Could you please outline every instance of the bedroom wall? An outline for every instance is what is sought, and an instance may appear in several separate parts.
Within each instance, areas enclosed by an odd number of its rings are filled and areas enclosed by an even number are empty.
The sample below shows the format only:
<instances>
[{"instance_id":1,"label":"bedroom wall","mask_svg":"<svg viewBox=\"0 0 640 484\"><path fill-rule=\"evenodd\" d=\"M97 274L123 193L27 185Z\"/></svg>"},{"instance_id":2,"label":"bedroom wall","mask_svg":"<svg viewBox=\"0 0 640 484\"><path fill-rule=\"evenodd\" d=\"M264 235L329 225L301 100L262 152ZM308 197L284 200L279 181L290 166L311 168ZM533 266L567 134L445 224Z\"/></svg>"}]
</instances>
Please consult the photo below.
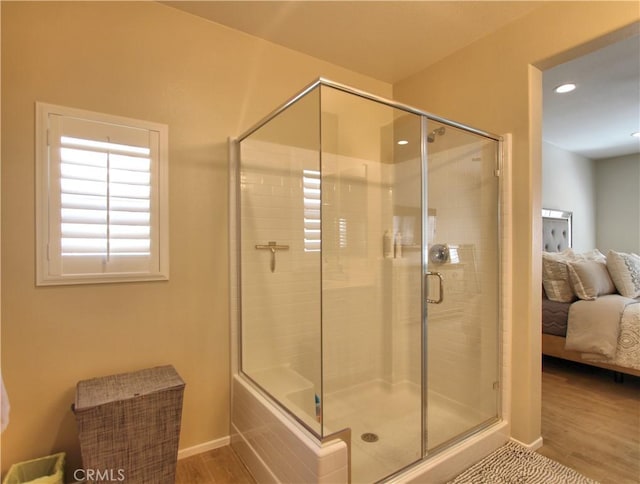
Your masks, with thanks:
<instances>
[{"instance_id":1,"label":"bedroom wall","mask_svg":"<svg viewBox=\"0 0 640 484\"><path fill-rule=\"evenodd\" d=\"M79 466L77 434L70 407L78 380L168 363L173 364L186 382L180 449L208 443L229 435L229 372L227 138L245 130L320 75L387 97L391 95L390 85L243 34L155 2L2 2L2 367L2 371L12 408L10 424L2 436L2 472L12 463L61 451L68 452L68 470ZM171 279L166 282L40 287L34 286L34 104L35 100L169 124Z\"/></svg>"},{"instance_id":2,"label":"bedroom wall","mask_svg":"<svg viewBox=\"0 0 640 484\"><path fill-rule=\"evenodd\" d=\"M394 96L398 100L494 133L512 133L513 139L513 318L511 395L512 399L512 436L522 442L537 446L540 442L541 389L540 384L540 348L541 221L539 216L541 205L541 69L544 65L548 68L603 45L600 40L585 47L584 44L628 26L640 19L640 13L635 2L546 2L536 10L418 73L394 85Z\"/></svg>"},{"instance_id":3,"label":"bedroom wall","mask_svg":"<svg viewBox=\"0 0 640 484\"><path fill-rule=\"evenodd\" d=\"M596 187L596 237L597 247L605 253L611 249L618 251L640 253L640 154L623 156L595 161Z\"/></svg>"},{"instance_id":4,"label":"bedroom wall","mask_svg":"<svg viewBox=\"0 0 640 484\"><path fill-rule=\"evenodd\" d=\"M596 247L596 180L595 167L596 163L592 160L560 148L549 143L543 142L542 147L542 208L558 209L573 212L573 248L578 252L588 251Z\"/></svg>"}]
</instances>

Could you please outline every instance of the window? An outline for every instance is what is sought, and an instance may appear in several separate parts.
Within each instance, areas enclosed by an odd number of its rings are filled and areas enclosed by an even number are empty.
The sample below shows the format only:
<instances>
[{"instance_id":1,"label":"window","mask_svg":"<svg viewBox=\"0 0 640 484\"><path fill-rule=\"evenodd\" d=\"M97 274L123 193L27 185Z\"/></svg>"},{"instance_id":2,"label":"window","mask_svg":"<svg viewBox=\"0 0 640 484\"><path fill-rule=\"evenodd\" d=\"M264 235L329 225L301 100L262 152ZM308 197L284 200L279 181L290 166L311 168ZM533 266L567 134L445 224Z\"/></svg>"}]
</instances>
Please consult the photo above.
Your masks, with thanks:
<instances>
[{"instance_id":1,"label":"window","mask_svg":"<svg viewBox=\"0 0 640 484\"><path fill-rule=\"evenodd\" d=\"M36 102L36 120L37 276L37 285L113 282L168 279L168 193L167 126Z\"/></svg>"}]
</instances>

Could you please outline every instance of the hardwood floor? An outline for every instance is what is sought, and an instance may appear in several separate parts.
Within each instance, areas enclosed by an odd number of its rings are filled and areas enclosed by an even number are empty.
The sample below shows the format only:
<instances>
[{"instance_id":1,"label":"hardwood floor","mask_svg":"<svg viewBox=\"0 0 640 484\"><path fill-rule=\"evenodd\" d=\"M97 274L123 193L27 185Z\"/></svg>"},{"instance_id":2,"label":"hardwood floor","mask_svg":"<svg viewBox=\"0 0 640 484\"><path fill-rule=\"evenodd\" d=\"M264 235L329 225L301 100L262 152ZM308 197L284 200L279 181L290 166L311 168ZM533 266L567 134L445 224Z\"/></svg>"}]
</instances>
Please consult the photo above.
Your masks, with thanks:
<instances>
[{"instance_id":1,"label":"hardwood floor","mask_svg":"<svg viewBox=\"0 0 640 484\"><path fill-rule=\"evenodd\" d=\"M612 372L544 356L542 379L542 426L543 446L538 452L604 484L640 484L640 378L626 375L622 384L614 382Z\"/></svg>"},{"instance_id":2,"label":"hardwood floor","mask_svg":"<svg viewBox=\"0 0 640 484\"><path fill-rule=\"evenodd\" d=\"M228 484L232 483L247 484L252 484L256 483L250 473L230 446L226 446L180 460L178 462L176 470L176 484Z\"/></svg>"},{"instance_id":3,"label":"hardwood floor","mask_svg":"<svg viewBox=\"0 0 640 484\"><path fill-rule=\"evenodd\" d=\"M640 378L625 375L623 384L615 383L611 372L552 358L545 357L542 378L542 432L544 444L538 452L567 466L603 484L640 484ZM232 449L227 446L178 461L176 484L225 484L229 483L252 484L256 482Z\"/></svg>"}]
</instances>

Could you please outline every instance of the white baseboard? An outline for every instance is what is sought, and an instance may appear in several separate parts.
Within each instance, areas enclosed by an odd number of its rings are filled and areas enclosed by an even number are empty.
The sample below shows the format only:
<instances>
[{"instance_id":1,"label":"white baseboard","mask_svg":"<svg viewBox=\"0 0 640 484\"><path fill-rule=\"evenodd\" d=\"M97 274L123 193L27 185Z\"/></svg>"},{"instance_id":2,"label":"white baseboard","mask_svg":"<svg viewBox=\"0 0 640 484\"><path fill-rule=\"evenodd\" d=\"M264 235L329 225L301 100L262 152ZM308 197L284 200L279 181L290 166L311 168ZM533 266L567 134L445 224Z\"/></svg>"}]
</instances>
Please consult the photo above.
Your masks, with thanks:
<instances>
[{"instance_id":1,"label":"white baseboard","mask_svg":"<svg viewBox=\"0 0 640 484\"><path fill-rule=\"evenodd\" d=\"M511 436L510 440L530 450L534 451L538 449L543 446L543 440L542 435L535 440L531 443L527 444L527 443L520 442L520 441L512 437Z\"/></svg>"},{"instance_id":2,"label":"white baseboard","mask_svg":"<svg viewBox=\"0 0 640 484\"><path fill-rule=\"evenodd\" d=\"M179 450L178 453L178 459L186 458L218 448L226 446L230 444L230 436L226 436L221 438L202 443L194 446Z\"/></svg>"}]
</instances>

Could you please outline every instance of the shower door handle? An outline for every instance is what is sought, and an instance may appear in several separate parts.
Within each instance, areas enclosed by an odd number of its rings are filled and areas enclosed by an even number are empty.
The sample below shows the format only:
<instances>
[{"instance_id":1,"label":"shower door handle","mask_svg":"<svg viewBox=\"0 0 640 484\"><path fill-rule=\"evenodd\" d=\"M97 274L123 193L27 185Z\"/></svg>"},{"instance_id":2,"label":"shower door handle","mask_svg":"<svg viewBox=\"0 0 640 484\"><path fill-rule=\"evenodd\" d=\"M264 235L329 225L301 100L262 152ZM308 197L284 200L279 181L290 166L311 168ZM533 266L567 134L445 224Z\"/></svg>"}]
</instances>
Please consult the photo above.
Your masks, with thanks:
<instances>
[{"instance_id":1,"label":"shower door handle","mask_svg":"<svg viewBox=\"0 0 640 484\"><path fill-rule=\"evenodd\" d=\"M443 280L443 275L439 272L435 272L427 271L425 275L425 291L427 295L428 293L429 281L429 277L437 277L439 282L439 292L438 299L430 299L427 297L425 297L427 303L435 304L439 304L443 302L444 295Z\"/></svg>"}]
</instances>

